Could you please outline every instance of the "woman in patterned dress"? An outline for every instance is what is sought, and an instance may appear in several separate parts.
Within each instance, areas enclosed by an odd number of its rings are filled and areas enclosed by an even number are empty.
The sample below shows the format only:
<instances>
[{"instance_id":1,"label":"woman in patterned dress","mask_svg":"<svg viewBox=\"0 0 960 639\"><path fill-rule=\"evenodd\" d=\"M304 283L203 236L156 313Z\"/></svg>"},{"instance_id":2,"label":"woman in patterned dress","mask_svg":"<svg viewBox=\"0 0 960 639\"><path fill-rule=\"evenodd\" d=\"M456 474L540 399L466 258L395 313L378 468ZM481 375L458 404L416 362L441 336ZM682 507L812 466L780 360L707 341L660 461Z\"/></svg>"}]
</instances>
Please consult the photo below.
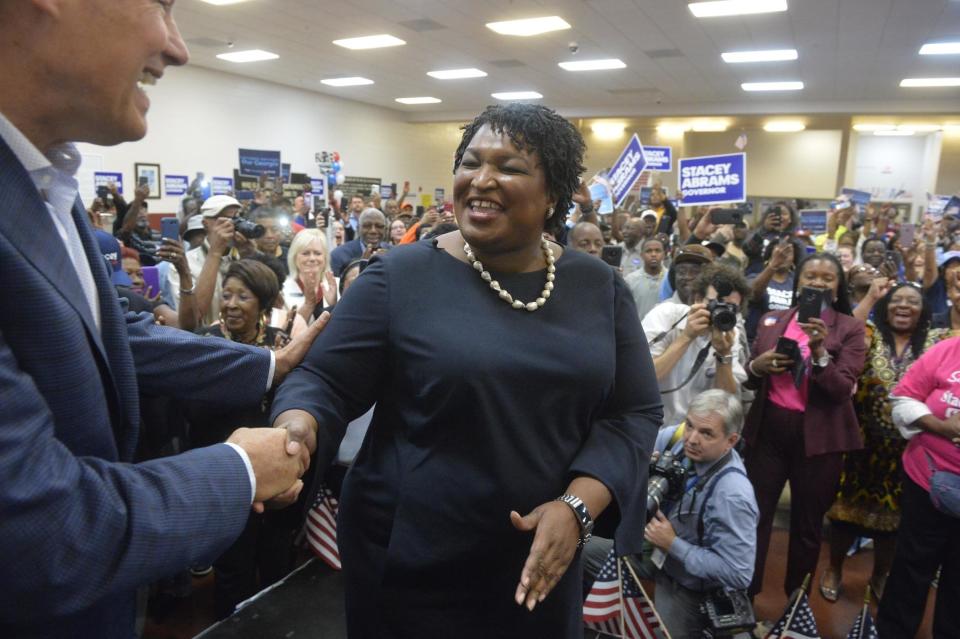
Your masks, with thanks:
<instances>
[{"instance_id":1,"label":"woman in patterned dress","mask_svg":"<svg viewBox=\"0 0 960 639\"><path fill-rule=\"evenodd\" d=\"M889 395L914 361L931 345L948 336L946 331L930 328L931 312L918 287L911 283L899 283L880 297L880 286L874 286L857 307L856 314L865 318L873 309L874 323L868 323L869 349L865 366L858 383L855 406L864 442L864 449L846 454L837 498L827 515L831 522L830 565L821 578L819 591L830 603L838 600L842 579L842 566L847 551L857 536L871 537L874 542L875 556L870 585L879 600L893 557L895 537L900 518L899 498L901 491L901 457L906 443L892 423Z\"/></svg>"}]
</instances>

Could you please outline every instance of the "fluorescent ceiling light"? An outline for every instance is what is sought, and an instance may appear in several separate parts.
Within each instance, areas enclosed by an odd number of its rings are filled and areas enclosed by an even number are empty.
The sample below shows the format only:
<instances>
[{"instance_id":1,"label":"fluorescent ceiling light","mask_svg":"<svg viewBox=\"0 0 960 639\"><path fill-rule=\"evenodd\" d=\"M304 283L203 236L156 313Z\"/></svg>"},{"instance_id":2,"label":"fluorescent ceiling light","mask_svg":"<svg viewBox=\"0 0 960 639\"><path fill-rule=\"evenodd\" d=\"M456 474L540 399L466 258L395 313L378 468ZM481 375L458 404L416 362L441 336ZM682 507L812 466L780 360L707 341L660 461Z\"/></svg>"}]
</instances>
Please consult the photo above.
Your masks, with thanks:
<instances>
[{"instance_id":1,"label":"fluorescent ceiling light","mask_svg":"<svg viewBox=\"0 0 960 639\"><path fill-rule=\"evenodd\" d=\"M943 128L944 132L950 134L960 134L960 124L946 124Z\"/></svg>"},{"instance_id":2,"label":"fluorescent ceiling light","mask_svg":"<svg viewBox=\"0 0 960 639\"><path fill-rule=\"evenodd\" d=\"M533 36L554 31L570 29L571 25L561 18L557 16L548 16L544 17L487 23L486 27L502 35L525 36Z\"/></svg>"},{"instance_id":3,"label":"fluorescent ceiling light","mask_svg":"<svg viewBox=\"0 0 960 639\"><path fill-rule=\"evenodd\" d=\"M623 135L625 128L625 124L621 122L596 122L591 125L591 130L598 138L605 139L617 139Z\"/></svg>"},{"instance_id":4,"label":"fluorescent ceiling light","mask_svg":"<svg viewBox=\"0 0 960 639\"><path fill-rule=\"evenodd\" d=\"M726 131L728 127L728 123L724 121L702 120L692 122L692 127L691 127L694 132L719 132Z\"/></svg>"},{"instance_id":5,"label":"fluorescent ceiling light","mask_svg":"<svg viewBox=\"0 0 960 639\"><path fill-rule=\"evenodd\" d=\"M763 128L768 132L797 132L805 130L805 123L798 121L772 121L765 124Z\"/></svg>"},{"instance_id":6,"label":"fluorescent ceiling light","mask_svg":"<svg viewBox=\"0 0 960 639\"><path fill-rule=\"evenodd\" d=\"M688 4L688 8L695 17L702 18L777 12L787 11L787 0L714 0L716 1L697 2Z\"/></svg>"},{"instance_id":7,"label":"fluorescent ceiling light","mask_svg":"<svg viewBox=\"0 0 960 639\"><path fill-rule=\"evenodd\" d=\"M405 45L405 41L388 34L379 34L375 35L334 40L333 44L346 48L356 50L380 48Z\"/></svg>"},{"instance_id":8,"label":"fluorescent ceiling light","mask_svg":"<svg viewBox=\"0 0 960 639\"><path fill-rule=\"evenodd\" d=\"M341 78L333 78L321 80L321 83L329 86L340 87L354 86L374 84L374 81L363 77L345 77Z\"/></svg>"},{"instance_id":9,"label":"fluorescent ceiling light","mask_svg":"<svg viewBox=\"0 0 960 639\"><path fill-rule=\"evenodd\" d=\"M933 124L904 124L897 126L897 130L906 130L918 132L933 132L942 130L942 125Z\"/></svg>"},{"instance_id":10,"label":"fluorescent ceiling light","mask_svg":"<svg viewBox=\"0 0 960 639\"><path fill-rule=\"evenodd\" d=\"M396 98L395 101L399 103L411 105L440 103L442 100L432 97L422 96L424 97L414 97Z\"/></svg>"},{"instance_id":11,"label":"fluorescent ceiling light","mask_svg":"<svg viewBox=\"0 0 960 639\"><path fill-rule=\"evenodd\" d=\"M722 53L721 56L724 61L731 64L742 63L782 61L796 60L798 56L797 50L793 49L780 49L776 50L765 50L749 51L727 52Z\"/></svg>"},{"instance_id":12,"label":"fluorescent ceiling light","mask_svg":"<svg viewBox=\"0 0 960 639\"><path fill-rule=\"evenodd\" d=\"M568 71L588 71L597 70L620 69L626 67L625 63L618 59L602 59L598 60L584 60L561 62L557 65Z\"/></svg>"},{"instance_id":13,"label":"fluorescent ceiling light","mask_svg":"<svg viewBox=\"0 0 960 639\"><path fill-rule=\"evenodd\" d=\"M543 96L539 93L535 91L517 91L513 92L502 92L492 93L491 96L496 99L508 101L517 100L526 100L541 99Z\"/></svg>"},{"instance_id":14,"label":"fluorescent ceiling light","mask_svg":"<svg viewBox=\"0 0 960 639\"><path fill-rule=\"evenodd\" d=\"M240 51L218 54L216 58L235 63L244 63L260 61L278 59L278 55L270 52L257 49Z\"/></svg>"},{"instance_id":15,"label":"fluorescent ceiling light","mask_svg":"<svg viewBox=\"0 0 960 639\"><path fill-rule=\"evenodd\" d=\"M444 80L452 79L473 78L483 77L487 76L487 73L481 70L474 68L467 68L463 69L456 69L432 71L426 73L427 75L434 78Z\"/></svg>"},{"instance_id":16,"label":"fluorescent ceiling light","mask_svg":"<svg viewBox=\"0 0 960 639\"><path fill-rule=\"evenodd\" d=\"M943 77L941 78L906 78L901 81L900 87L907 88L930 87L953 87L960 86L960 77Z\"/></svg>"},{"instance_id":17,"label":"fluorescent ceiling light","mask_svg":"<svg viewBox=\"0 0 960 639\"><path fill-rule=\"evenodd\" d=\"M201 0L206 3L217 6L222 6L236 4L248 1L246 0Z\"/></svg>"},{"instance_id":18,"label":"fluorescent ceiling light","mask_svg":"<svg viewBox=\"0 0 960 639\"><path fill-rule=\"evenodd\" d=\"M915 132L911 130L902 130L898 129L896 130L889 130L875 131L872 133L876 136L912 136Z\"/></svg>"},{"instance_id":19,"label":"fluorescent ceiling light","mask_svg":"<svg viewBox=\"0 0 960 639\"><path fill-rule=\"evenodd\" d=\"M742 83L741 86L744 91L778 91L801 90L805 87L802 81L784 81L782 82L750 82Z\"/></svg>"},{"instance_id":20,"label":"fluorescent ceiling light","mask_svg":"<svg viewBox=\"0 0 960 639\"><path fill-rule=\"evenodd\" d=\"M860 132L868 132L889 130L893 130L897 127L892 124L861 123L853 125L853 130Z\"/></svg>"},{"instance_id":21,"label":"fluorescent ceiling light","mask_svg":"<svg viewBox=\"0 0 960 639\"><path fill-rule=\"evenodd\" d=\"M920 49L919 54L922 55L935 55L956 54L960 54L960 42L943 42L941 43L927 43Z\"/></svg>"}]
</instances>

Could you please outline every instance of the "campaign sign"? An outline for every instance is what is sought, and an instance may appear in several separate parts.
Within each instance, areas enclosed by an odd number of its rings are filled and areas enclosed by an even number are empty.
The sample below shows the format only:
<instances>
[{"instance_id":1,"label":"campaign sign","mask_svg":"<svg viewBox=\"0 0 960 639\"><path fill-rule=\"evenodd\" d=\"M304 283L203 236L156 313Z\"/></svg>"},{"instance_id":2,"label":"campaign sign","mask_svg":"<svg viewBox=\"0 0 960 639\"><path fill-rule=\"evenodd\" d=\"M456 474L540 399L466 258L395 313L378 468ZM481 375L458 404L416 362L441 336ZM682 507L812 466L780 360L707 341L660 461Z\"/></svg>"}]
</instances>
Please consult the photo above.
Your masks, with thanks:
<instances>
[{"instance_id":1,"label":"campaign sign","mask_svg":"<svg viewBox=\"0 0 960 639\"><path fill-rule=\"evenodd\" d=\"M644 149L637 134L634 134L611 169L608 177L611 187L612 200L619 206L626 197L630 190L645 168L647 162L644 156Z\"/></svg>"},{"instance_id":2,"label":"campaign sign","mask_svg":"<svg viewBox=\"0 0 960 639\"><path fill-rule=\"evenodd\" d=\"M189 185L189 177L185 175L174 175L166 174L164 177L164 191L167 196L180 196L185 194Z\"/></svg>"},{"instance_id":3,"label":"campaign sign","mask_svg":"<svg viewBox=\"0 0 960 639\"><path fill-rule=\"evenodd\" d=\"M801 229L805 230L812 234L821 234L826 232L827 226L827 210L823 209L807 209L799 211Z\"/></svg>"},{"instance_id":4,"label":"campaign sign","mask_svg":"<svg viewBox=\"0 0 960 639\"><path fill-rule=\"evenodd\" d=\"M380 187L380 193L381 199L389 199L394 197L395 184L392 185L388 184L382 184Z\"/></svg>"},{"instance_id":5,"label":"campaign sign","mask_svg":"<svg viewBox=\"0 0 960 639\"><path fill-rule=\"evenodd\" d=\"M281 177L281 166L280 151L244 149L239 149L239 172L245 175L260 176L266 174L276 179Z\"/></svg>"},{"instance_id":6,"label":"campaign sign","mask_svg":"<svg viewBox=\"0 0 960 639\"><path fill-rule=\"evenodd\" d=\"M646 170L658 172L670 172L672 168L672 147L668 147L645 146L643 150L646 163Z\"/></svg>"},{"instance_id":7,"label":"campaign sign","mask_svg":"<svg viewBox=\"0 0 960 639\"><path fill-rule=\"evenodd\" d=\"M434 192L434 198L435 202L439 205L445 201L445 188L436 188Z\"/></svg>"},{"instance_id":8,"label":"campaign sign","mask_svg":"<svg viewBox=\"0 0 960 639\"><path fill-rule=\"evenodd\" d=\"M285 163L281 163L281 168L282 184L291 184L291 164Z\"/></svg>"},{"instance_id":9,"label":"campaign sign","mask_svg":"<svg viewBox=\"0 0 960 639\"><path fill-rule=\"evenodd\" d=\"M115 183L119 194L123 195L123 174L118 172L94 172L94 190L102 186L108 186L111 181Z\"/></svg>"},{"instance_id":10,"label":"campaign sign","mask_svg":"<svg viewBox=\"0 0 960 639\"><path fill-rule=\"evenodd\" d=\"M233 190L234 183L232 178L224 177L213 177L211 180L211 191L213 195L224 195L229 194L229 192Z\"/></svg>"},{"instance_id":11,"label":"campaign sign","mask_svg":"<svg viewBox=\"0 0 960 639\"><path fill-rule=\"evenodd\" d=\"M864 206L870 203L871 199L871 193L850 188L844 187L841 191L841 195L847 195L850 201L860 206Z\"/></svg>"},{"instance_id":12,"label":"campaign sign","mask_svg":"<svg viewBox=\"0 0 960 639\"><path fill-rule=\"evenodd\" d=\"M688 158L681 158L678 163L679 167L679 178L678 189L683 195L682 203L686 206L693 205L706 205L724 203L743 202L746 198L746 153Z\"/></svg>"}]
</instances>

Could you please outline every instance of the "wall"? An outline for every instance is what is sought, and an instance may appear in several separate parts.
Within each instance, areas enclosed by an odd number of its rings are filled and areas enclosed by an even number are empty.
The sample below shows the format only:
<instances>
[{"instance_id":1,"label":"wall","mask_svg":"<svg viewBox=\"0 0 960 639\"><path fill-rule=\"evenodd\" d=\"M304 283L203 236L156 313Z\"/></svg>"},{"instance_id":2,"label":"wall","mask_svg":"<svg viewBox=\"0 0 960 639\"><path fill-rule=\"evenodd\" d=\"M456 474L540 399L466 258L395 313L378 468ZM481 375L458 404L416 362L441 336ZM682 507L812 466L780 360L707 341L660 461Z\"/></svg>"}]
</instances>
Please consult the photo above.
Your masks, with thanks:
<instances>
[{"instance_id":1,"label":"wall","mask_svg":"<svg viewBox=\"0 0 960 639\"><path fill-rule=\"evenodd\" d=\"M935 193L942 195L960 193L960 133L945 133L942 138L942 144Z\"/></svg>"},{"instance_id":2,"label":"wall","mask_svg":"<svg viewBox=\"0 0 960 639\"><path fill-rule=\"evenodd\" d=\"M457 124L411 124L402 121L402 115L389 110L242 77L194 67L171 69L155 87L147 87L151 101L148 135L142 140L112 148L80 144L81 153L92 156L87 168L124 173L125 190L129 200L134 183L134 162L159 163L163 174L193 175L200 170L208 176L230 177L238 162L238 148L281 150L282 161L292 163L292 171L317 175L314 153L321 150L339 150L346 175L384 178L385 183L410 181L413 193L420 185L425 193L443 186L449 195L452 185L452 157L460 137ZM179 197L164 197L158 201L149 201L151 212L172 212L179 208ZM83 184L83 197L90 201L93 183Z\"/></svg>"}]
</instances>

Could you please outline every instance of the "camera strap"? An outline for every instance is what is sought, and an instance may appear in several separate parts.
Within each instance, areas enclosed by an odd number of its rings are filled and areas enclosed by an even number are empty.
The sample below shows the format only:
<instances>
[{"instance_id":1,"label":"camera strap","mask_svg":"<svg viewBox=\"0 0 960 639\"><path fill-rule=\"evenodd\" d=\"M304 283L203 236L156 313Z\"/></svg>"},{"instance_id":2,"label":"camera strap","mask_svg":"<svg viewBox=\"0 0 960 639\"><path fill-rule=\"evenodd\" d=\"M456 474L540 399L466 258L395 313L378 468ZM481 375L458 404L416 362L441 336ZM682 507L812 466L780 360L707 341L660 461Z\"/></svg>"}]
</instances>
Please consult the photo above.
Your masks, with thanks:
<instances>
[{"instance_id":1,"label":"camera strap","mask_svg":"<svg viewBox=\"0 0 960 639\"><path fill-rule=\"evenodd\" d=\"M686 386L690 382L706 360L711 344L708 342L698 353L695 362L685 380L681 384L674 388L660 391L662 395L675 392Z\"/></svg>"},{"instance_id":2,"label":"camera strap","mask_svg":"<svg viewBox=\"0 0 960 639\"><path fill-rule=\"evenodd\" d=\"M652 339L649 343L649 345L655 344L661 341L689 315L689 310L688 310L666 330L661 332Z\"/></svg>"}]
</instances>

